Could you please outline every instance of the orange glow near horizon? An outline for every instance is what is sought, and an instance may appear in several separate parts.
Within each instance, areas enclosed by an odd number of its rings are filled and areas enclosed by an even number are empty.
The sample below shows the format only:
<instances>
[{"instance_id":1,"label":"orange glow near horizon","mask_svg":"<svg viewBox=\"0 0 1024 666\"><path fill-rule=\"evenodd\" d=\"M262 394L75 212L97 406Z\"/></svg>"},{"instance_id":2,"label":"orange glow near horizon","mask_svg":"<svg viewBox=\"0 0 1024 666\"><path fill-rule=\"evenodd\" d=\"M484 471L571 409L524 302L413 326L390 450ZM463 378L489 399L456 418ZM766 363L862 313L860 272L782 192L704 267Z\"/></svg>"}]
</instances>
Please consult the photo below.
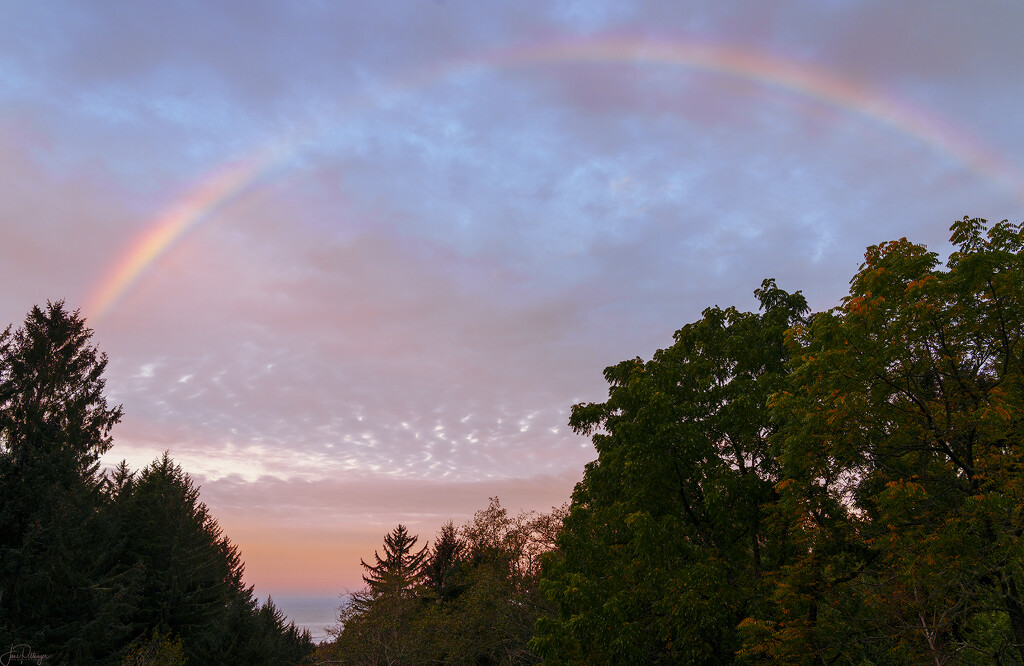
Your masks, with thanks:
<instances>
[{"instance_id":1,"label":"orange glow near horizon","mask_svg":"<svg viewBox=\"0 0 1024 666\"><path fill-rule=\"evenodd\" d=\"M248 584L255 584L258 595L328 597L356 591L363 587L361 559L372 559L374 547L379 549L385 535L390 528L368 528L362 525L349 528L337 528L310 525L302 526L253 524L251 520L226 523L219 521L229 539L238 547L245 565L245 579ZM419 545L433 540L433 529L410 523L413 533L420 532Z\"/></svg>"}]
</instances>

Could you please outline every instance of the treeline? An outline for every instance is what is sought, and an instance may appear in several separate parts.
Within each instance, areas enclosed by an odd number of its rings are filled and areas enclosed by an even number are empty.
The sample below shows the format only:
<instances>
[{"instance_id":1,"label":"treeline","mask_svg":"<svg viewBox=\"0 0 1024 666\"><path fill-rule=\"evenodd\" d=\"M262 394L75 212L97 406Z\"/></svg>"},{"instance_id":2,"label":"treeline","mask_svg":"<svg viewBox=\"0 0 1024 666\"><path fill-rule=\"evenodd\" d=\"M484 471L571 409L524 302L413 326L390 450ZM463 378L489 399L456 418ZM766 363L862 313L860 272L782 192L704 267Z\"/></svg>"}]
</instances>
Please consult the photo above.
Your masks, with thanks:
<instances>
[{"instance_id":1,"label":"treeline","mask_svg":"<svg viewBox=\"0 0 1024 666\"><path fill-rule=\"evenodd\" d=\"M308 632L299 632L269 600L260 605L242 581L243 563L237 549L222 533L189 476L165 454L137 473L123 463L105 475L99 471L99 456L111 448L111 429L122 417L121 407L109 407L103 393L106 358L90 345L91 332L77 312L68 312L60 302L43 308L34 307L19 330L0 333L0 646L9 649L5 659L77 664L283 664L299 662L313 648Z\"/></svg>"},{"instance_id":2,"label":"treeline","mask_svg":"<svg viewBox=\"0 0 1024 666\"><path fill-rule=\"evenodd\" d=\"M568 511L510 516L497 500L464 525L447 524L428 547L399 524L365 567L365 588L344 608L333 641L316 649L269 602L259 607L242 581L239 552L221 533L190 480L166 455L136 474L123 465L104 476L96 466L122 413L102 397L104 357L95 353L82 319L59 304L33 309L21 330L0 335L0 645L27 645L61 663L219 663L470 664L760 664L1024 664L1024 225L964 218L951 227L954 250L943 265L937 254L905 239L871 246L839 307L812 314L800 292L788 293L767 279L757 291L758 313L710 307L650 360L632 359L606 369L608 400L573 406L570 427L591 437L598 453L574 491Z\"/></svg>"},{"instance_id":3,"label":"treeline","mask_svg":"<svg viewBox=\"0 0 1024 666\"><path fill-rule=\"evenodd\" d=\"M480 513L470 526L441 532L430 552L414 552L415 540L398 527L366 574L367 590L345 609L336 643L310 660L352 664L420 663L679 664L1020 664L1024 656L1024 225L964 218L951 227L954 250L943 265L936 253L905 239L871 246L839 307L812 314L800 292L788 293L767 279L755 293L761 307L757 313L713 307L675 333L673 344L648 360L632 359L606 369L608 400L573 406L570 425L577 433L591 435L599 457L587 466L553 545L520 585L505 556L472 535L496 521ZM442 571L454 536L461 536L467 556L454 585L428 571Z\"/></svg>"},{"instance_id":4,"label":"treeline","mask_svg":"<svg viewBox=\"0 0 1024 666\"><path fill-rule=\"evenodd\" d=\"M457 528L450 520L432 542L417 549L418 537L401 524L385 537L382 551L375 552L372 564L363 561L365 589L355 593L341 610L339 626L333 630L334 640L320 648L305 661L310 664L533 664L538 660L528 646L538 617L553 610L539 591L540 557L553 548L567 508L557 508L545 515L532 512L510 516L497 498L492 498L488 507L475 513L473 519Z\"/></svg>"}]
</instances>

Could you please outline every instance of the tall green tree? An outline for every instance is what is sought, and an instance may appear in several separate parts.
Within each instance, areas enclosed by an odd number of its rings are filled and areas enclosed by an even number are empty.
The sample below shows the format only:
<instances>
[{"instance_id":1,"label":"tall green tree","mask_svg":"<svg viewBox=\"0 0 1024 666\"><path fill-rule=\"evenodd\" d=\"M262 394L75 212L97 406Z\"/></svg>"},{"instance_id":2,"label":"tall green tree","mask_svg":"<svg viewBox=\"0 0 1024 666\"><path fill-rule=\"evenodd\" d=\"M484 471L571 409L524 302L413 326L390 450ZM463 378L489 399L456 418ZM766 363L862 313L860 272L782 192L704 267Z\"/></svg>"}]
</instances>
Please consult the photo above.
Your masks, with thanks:
<instances>
[{"instance_id":1,"label":"tall green tree","mask_svg":"<svg viewBox=\"0 0 1024 666\"><path fill-rule=\"evenodd\" d=\"M637 357L604 370L610 388L607 402L574 405L569 425L578 433L591 434L598 453L575 490L557 549L546 561L541 587L558 610L538 623L534 647L550 663L728 663L741 645L737 627L766 596L763 573L776 567L788 551L787 535L768 519L778 498L774 485L781 480L781 469L769 443L778 421L769 408L769 397L783 386L786 374L785 331L803 319L808 307L800 293L789 294L767 279L755 293L761 304L761 314L715 307L704 310L702 319L677 330L674 344L645 362Z\"/></svg>"},{"instance_id":2,"label":"tall green tree","mask_svg":"<svg viewBox=\"0 0 1024 666\"><path fill-rule=\"evenodd\" d=\"M455 634L458 639L447 642L454 654L467 656L466 663L532 664L538 661L537 654L529 645L537 619L552 609L539 590L541 556L555 546L550 538L560 527L564 512L557 508L550 513L523 512L512 516L497 497L491 497L487 507L474 513L473 518L462 526L460 531L465 541L469 568L465 592L449 607L450 627L438 637L443 640L444 634Z\"/></svg>"},{"instance_id":3,"label":"tall green tree","mask_svg":"<svg viewBox=\"0 0 1024 666\"><path fill-rule=\"evenodd\" d=\"M387 664L424 663L422 655L428 652L420 632L423 605L417 596L420 592L430 551L427 543L417 552L415 547L419 537L409 533L405 525L400 524L384 537L383 558L378 551L374 552L375 564L371 565L361 559L360 563L366 571L363 578L367 588L351 595L350 602L340 609L340 623L335 644L316 653L336 663L353 664Z\"/></svg>"},{"instance_id":4,"label":"tall green tree","mask_svg":"<svg viewBox=\"0 0 1024 666\"><path fill-rule=\"evenodd\" d=\"M105 397L103 375L108 359L90 344L91 333L78 311L67 311L62 301L31 309L20 329L0 334L0 644L29 643L36 652L51 654L58 660L89 662L118 638L130 595L126 593L126 580L109 576L110 527L98 510L104 501L98 457L111 447L111 429L121 419L122 408L109 406Z\"/></svg>"},{"instance_id":5,"label":"tall green tree","mask_svg":"<svg viewBox=\"0 0 1024 666\"><path fill-rule=\"evenodd\" d=\"M122 408L107 406L103 375L108 359L90 344L91 334L80 314L58 302L31 309L21 329L0 333L0 645L25 645L56 663L118 663L159 653L171 661L182 655L195 663L247 664L296 663L313 648L308 634L284 625L282 616L269 600L260 608L242 581L243 564L237 548L223 535L186 474L166 455L136 475L123 463L104 475L98 472L99 457L112 446L111 430L121 417Z\"/></svg>"},{"instance_id":6,"label":"tall green tree","mask_svg":"<svg viewBox=\"0 0 1024 666\"><path fill-rule=\"evenodd\" d=\"M452 599L462 591L465 576L466 562L466 543L459 535L453 521L449 520L437 536L429 557L424 564L423 572L425 585L432 590L437 599L443 601Z\"/></svg>"},{"instance_id":7,"label":"tall green tree","mask_svg":"<svg viewBox=\"0 0 1024 666\"><path fill-rule=\"evenodd\" d=\"M148 639L152 633L169 634L182 639L186 655L192 661L210 662L223 644L221 632L227 621L226 612L238 593L244 593L241 561L235 547L222 536L220 529L199 496L199 491L186 473L165 454L145 468L132 483L130 492L118 502L118 513L127 543L123 554L125 567L141 567L145 572L140 604L132 620L140 640Z\"/></svg>"},{"instance_id":8,"label":"tall green tree","mask_svg":"<svg viewBox=\"0 0 1024 666\"><path fill-rule=\"evenodd\" d=\"M296 663L312 648L308 633L302 636L293 625L286 625L280 612L269 599L261 606L256 603L252 587L243 583L244 564L237 548L222 532L189 475L165 453L135 476L124 473L125 466L114 469L112 486L119 489L114 506L124 544L121 553L121 568L141 572L138 605L131 618L133 645L146 645L153 635L172 636L180 641L184 654L190 663L247 664Z\"/></svg>"},{"instance_id":9,"label":"tall green tree","mask_svg":"<svg viewBox=\"0 0 1024 666\"><path fill-rule=\"evenodd\" d=\"M951 227L955 250L942 266L936 253L904 239L870 247L842 305L792 332L794 363L789 385L777 398L776 409L791 416L778 441L787 479L783 485L783 516L799 546L799 555L777 572L776 608L760 621L751 621L746 654L793 662L1016 663L1024 662L1024 430L1024 227L1004 221L989 228L984 220L965 218Z\"/></svg>"}]
</instances>

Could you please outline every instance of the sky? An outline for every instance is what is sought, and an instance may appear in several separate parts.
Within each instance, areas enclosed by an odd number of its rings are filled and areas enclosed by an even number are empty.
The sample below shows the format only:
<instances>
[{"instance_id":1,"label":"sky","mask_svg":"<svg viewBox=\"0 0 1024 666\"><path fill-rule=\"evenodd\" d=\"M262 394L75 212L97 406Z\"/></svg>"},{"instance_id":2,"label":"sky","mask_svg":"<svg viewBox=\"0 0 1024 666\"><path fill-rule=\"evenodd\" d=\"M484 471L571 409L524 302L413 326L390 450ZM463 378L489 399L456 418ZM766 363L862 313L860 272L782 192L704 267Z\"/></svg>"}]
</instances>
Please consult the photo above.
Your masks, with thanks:
<instances>
[{"instance_id":1,"label":"sky","mask_svg":"<svg viewBox=\"0 0 1024 666\"><path fill-rule=\"evenodd\" d=\"M142 467L166 450L191 475L228 537L241 548L248 581L260 594L330 596L360 587L361 566L398 522L428 542L447 519L464 522L496 495L509 511L546 510L568 501L595 449L566 426L572 404L605 398L604 367L671 345L672 333L712 305L756 309L753 292L765 277L805 294L815 311L837 306L869 245L904 236L946 253L950 223L964 216L1024 220L1023 5L1012 0L739 2L392 0L385 2L0 2L0 325L19 324L33 305L63 299L87 318L96 345L109 356L106 395L126 412L104 462Z\"/></svg>"}]
</instances>

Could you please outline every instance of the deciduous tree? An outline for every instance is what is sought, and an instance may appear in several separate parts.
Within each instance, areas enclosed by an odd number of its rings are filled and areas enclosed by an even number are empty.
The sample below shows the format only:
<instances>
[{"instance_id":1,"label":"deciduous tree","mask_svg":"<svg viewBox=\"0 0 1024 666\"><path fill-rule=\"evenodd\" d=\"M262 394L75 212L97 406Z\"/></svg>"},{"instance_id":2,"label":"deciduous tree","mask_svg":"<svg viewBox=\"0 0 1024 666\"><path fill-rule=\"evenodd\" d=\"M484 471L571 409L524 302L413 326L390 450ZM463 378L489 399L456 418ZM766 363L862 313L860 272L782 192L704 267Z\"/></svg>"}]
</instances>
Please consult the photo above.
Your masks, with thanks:
<instances>
[{"instance_id":1,"label":"deciduous tree","mask_svg":"<svg viewBox=\"0 0 1024 666\"><path fill-rule=\"evenodd\" d=\"M988 229L984 220L966 218L952 226L952 241L957 247L942 267L936 253L904 239L870 247L842 305L792 332L794 364L788 388L779 394L774 408L790 416L778 440L787 478L782 485L785 520L799 546L798 556L778 571L777 606L764 621L751 620L746 653L775 659L838 662L1008 663L1024 661L1024 475L1024 228L1004 221Z\"/></svg>"},{"instance_id":2,"label":"deciduous tree","mask_svg":"<svg viewBox=\"0 0 1024 666\"><path fill-rule=\"evenodd\" d=\"M505 664L534 664L539 660L528 644L537 618L549 608L537 589L539 555L551 548L562 517L560 509L548 514L522 513L511 517L495 496L486 509L476 512L472 520L457 528L450 521L442 529L424 567L424 584L397 594L388 586L355 594L352 602L342 607L334 645L321 647L311 659L344 664L388 663ZM385 543L385 557L377 556L379 570L384 571L387 560L397 561L396 552L413 553L411 538L403 527L400 538L396 530Z\"/></svg>"},{"instance_id":3,"label":"deciduous tree","mask_svg":"<svg viewBox=\"0 0 1024 666\"><path fill-rule=\"evenodd\" d=\"M777 565L787 550L787 536L766 519L776 503L780 469L769 442L778 418L769 411L769 397L783 385L786 372L785 331L808 311L802 295L787 293L768 280L755 292L761 303L761 315L716 307L705 310L702 319L677 331L673 346L657 352L651 361L629 360L604 370L610 388L607 402L574 405L569 423L576 432L591 434L598 455L576 487L556 552L547 560L542 588L557 607L557 614L538 622L537 650L552 663L724 663L739 649L737 626L765 597L763 573Z\"/></svg>"}]
</instances>

